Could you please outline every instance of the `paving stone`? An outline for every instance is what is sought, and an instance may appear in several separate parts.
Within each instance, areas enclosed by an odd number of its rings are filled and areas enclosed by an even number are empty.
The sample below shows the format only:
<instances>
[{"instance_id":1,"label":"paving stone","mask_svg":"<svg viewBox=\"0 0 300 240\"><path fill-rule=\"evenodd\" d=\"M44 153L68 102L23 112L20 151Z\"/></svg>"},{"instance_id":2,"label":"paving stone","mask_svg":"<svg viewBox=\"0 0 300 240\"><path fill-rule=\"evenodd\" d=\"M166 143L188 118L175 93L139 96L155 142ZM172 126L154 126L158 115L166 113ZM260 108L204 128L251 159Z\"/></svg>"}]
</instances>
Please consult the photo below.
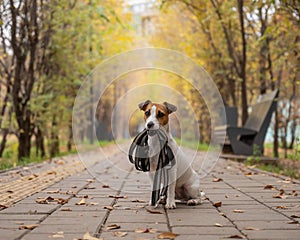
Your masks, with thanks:
<instances>
[{"instance_id":1,"label":"paving stone","mask_svg":"<svg viewBox=\"0 0 300 240\"><path fill-rule=\"evenodd\" d=\"M103 228L104 233L107 230L105 230L107 226L113 225L115 224L120 226L120 230L122 231L131 232L129 231L133 232L138 229L150 229L157 230L157 232L165 232L169 231L167 224L155 223L148 222L150 223L137 222L133 224L134 223L125 222L119 223L121 222L109 222L111 221L107 222ZM119 230L114 230L117 231ZM141 236L143 235L142 233Z\"/></svg>"},{"instance_id":2,"label":"paving stone","mask_svg":"<svg viewBox=\"0 0 300 240\"><path fill-rule=\"evenodd\" d=\"M279 229L275 230L267 230L251 231L247 230L243 231L247 236L249 239L258 240L272 239L277 240L287 239L288 240L299 240L300 232L299 230L290 230Z\"/></svg>"},{"instance_id":3,"label":"paving stone","mask_svg":"<svg viewBox=\"0 0 300 240\"><path fill-rule=\"evenodd\" d=\"M267 211L261 211L263 210L255 211L249 211L245 210L243 213L239 213L231 212L226 213L226 216L230 219L236 221L249 220L253 220L262 221L260 220L270 221L275 219L278 220L287 221L288 219L288 218L282 215L272 211L271 210Z\"/></svg>"},{"instance_id":4,"label":"paving stone","mask_svg":"<svg viewBox=\"0 0 300 240\"><path fill-rule=\"evenodd\" d=\"M109 222L120 222L118 223L128 222L137 223L135 222L150 223L157 223L155 222L162 223L166 223L167 221L165 214L153 214L149 213L144 209L140 210L129 210L111 211L111 212L108 219Z\"/></svg>"},{"instance_id":5,"label":"paving stone","mask_svg":"<svg viewBox=\"0 0 300 240\"><path fill-rule=\"evenodd\" d=\"M50 234L46 233L36 233L38 234L30 233L28 234L23 237L22 240L55 240L60 239L67 240L82 239L85 233L85 232L77 234L75 233L70 234L58 232L58 233L53 232L53 233Z\"/></svg>"},{"instance_id":6,"label":"paving stone","mask_svg":"<svg viewBox=\"0 0 300 240\"><path fill-rule=\"evenodd\" d=\"M180 235L176 237L176 240L219 240L224 239L222 240L227 239L227 240L229 239L228 237L230 236L226 235L201 235L201 239L199 235Z\"/></svg>"},{"instance_id":7,"label":"paving stone","mask_svg":"<svg viewBox=\"0 0 300 240\"><path fill-rule=\"evenodd\" d=\"M57 211L52 214L51 213L51 217L60 218L72 218L76 219L80 217L84 217L86 216L90 217L103 218L103 216L105 216L107 212L107 210L104 210L100 211L65 211Z\"/></svg>"},{"instance_id":8,"label":"paving stone","mask_svg":"<svg viewBox=\"0 0 300 240\"><path fill-rule=\"evenodd\" d=\"M209 213L205 213L201 214L200 212L197 214L188 215L184 213L169 213L168 215L171 227L172 226L190 226L188 225L195 226L213 226L217 223L222 225L225 226L232 226L232 223L218 213L213 214Z\"/></svg>"},{"instance_id":9,"label":"paving stone","mask_svg":"<svg viewBox=\"0 0 300 240\"><path fill-rule=\"evenodd\" d=\"M51 203L49 204L18 204L6 209L2 210L1 213L2 214L25 214L29 214L27 213L34 214L48 214L52 212L60 207L60 205L56 203Z\"/></svg>"},{"instance_id":10,"label":"paving stone","mask_svg":"<svg viewBox=\"0 0 300 240\"><path fill-rule=\"evenodd\" d=\"M24 233L28 231L27 230L11 229L0 229L1 235L1 239L6 240L14 239L18 238L24 234Z\"/></svg>"},{"instance_id":11,"label":"paving stone","mask_svg":"<svg viewBox=\"0 0 300 240\"><path fill-rule=\"evenodd\" d=\"M2 214L2 212L0 212L0 220L3 221L7 220L18 221L30 220L31 221L38 221L47 217L49 215L45 214L12 214L6 213L8 214Z\"/></svg>"},{"instance_id":12,"label":"paving stone","mask_svg":"<svg viewBox=\"0 0 300 240\"><path fill-rule=\"evenodd\" d=\"M172 232L182 235L199 235L199 237L200 239L202 235L229 235L227 236L234 235L238 235L241 233L234 227L219 227L215 226L211 227L202 227L196 226L198 227L192 226L182 226L178 227L174 226L176 227L172 227Z\"/></svg>"},{"instance_id":13,"label":"paving stone","mask_svg":"<svg viewBox=\"0 0 300 240\"><path fill-rule=\"evenodd\" d=\"M237 225L239 229L244 230L247 228L253 228L263 230L270 230L275 229L273 230L284 229L294 229L299 230L300 226L299 224L289 224L290 221L289 220L285 220L279 221L278 220L274 221L272 220L268 221L264 220L258 220L260 221L254 220L250 221L248 220L240 221L242 220L240 220L234 221L234 224Z\"/></svg>"},{"instance_id":14,"label":"paving stone","mask_svg":"<svg viewBox=\"0 0 300 240\"><path fill-rule=\"evenodd\" d=\"M121 238L114 235L113 231L110 232L104 232L99 236L105 240L112 240L116 239L129 240L134 240L139 238L144 239L149 239L153 240L155 239L157 240L157 238L156 238L159 233L151 234L153 233L140 233L130 232L126 232L127 234L126 236L122 237ZM119 233L120 232L125 232L120 229Z\"/></svg>"},{"instance_id":15,"label":"paving stone","mask_svg":"<svg viewBox=\"0 0 300 240\"><path fill-rule=\"evenodd\" d=\"M0 219L0 231L6 229L19 229L20 226L26 225L30 225L39 223L39 220L30 220L26 219L20 220L14 220Z\"/></svg>"},{"instance_id":16,"label":"paving stone","mask_svg":"<svg viewBox=\"0 0 300 240\"><path fill-rule=\"evenodd\" d=\"M101 219L90 218L90 219L86 218L84 219L86 221L82 221L83 219L79 218L71 222L74 224L67 224L63 221L61 219L56 223L58 224L48 224L48 222L39 225L38 227L31 231L31 233L36 234L42 234L46 233L50 234L56 232L63 232L67 234L72 234L76 233L80 234L84 233L87 229L92 232L96 231L97 228L100 223L101 225Z\"/></svg>"}]
</instances>

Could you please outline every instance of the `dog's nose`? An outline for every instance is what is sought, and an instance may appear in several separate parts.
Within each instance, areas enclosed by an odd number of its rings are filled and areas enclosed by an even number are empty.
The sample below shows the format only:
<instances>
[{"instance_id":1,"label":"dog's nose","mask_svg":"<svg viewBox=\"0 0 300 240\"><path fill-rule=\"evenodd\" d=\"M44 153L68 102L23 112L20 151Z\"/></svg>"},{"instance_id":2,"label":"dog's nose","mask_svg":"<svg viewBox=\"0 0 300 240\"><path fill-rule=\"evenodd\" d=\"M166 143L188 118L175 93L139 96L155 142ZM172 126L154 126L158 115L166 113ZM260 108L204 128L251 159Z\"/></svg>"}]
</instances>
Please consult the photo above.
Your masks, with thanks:
<instances>
[{"instance_id":1,"label":"dog's nose","mask_svg":"<svg viewBox=\"0 0 300 240\"><path fill-rule=\"evenodd\" d=\"M154 123L151 121L147 123L147 128L149 129L154 126Z\"/></svg>"}]
</instances>

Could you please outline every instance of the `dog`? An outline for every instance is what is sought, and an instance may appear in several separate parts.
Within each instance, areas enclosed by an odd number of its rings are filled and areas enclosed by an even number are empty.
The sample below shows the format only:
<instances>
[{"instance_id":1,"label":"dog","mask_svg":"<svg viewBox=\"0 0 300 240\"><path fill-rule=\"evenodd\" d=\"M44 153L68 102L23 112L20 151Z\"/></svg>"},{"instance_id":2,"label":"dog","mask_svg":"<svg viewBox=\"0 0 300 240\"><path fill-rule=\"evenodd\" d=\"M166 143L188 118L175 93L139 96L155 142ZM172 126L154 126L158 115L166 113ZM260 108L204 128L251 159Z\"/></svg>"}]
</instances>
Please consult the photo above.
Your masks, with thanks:
<instances>
[{"instance_id":1,"label":"dog","mask_svg":"<svg viewBox=\"0 0 300 240\"><path fill-rule=\"evenodd\" d=\"M198 175L191 166L191 163L184 154L175 141L170 132L169 125L169 115L176 111L178 109L175 105L165 102L163 104L153 103L149 100L139 103L138 106L140 110L144 111L145 128L150 131L154 131L161 128L166 134L168 139L168 144L172 151L175 157L175 165L168 171L169 177L169 184L167 194L166 205L164 206L168 209L175 209L176 207L175 199L187 203L187 205L196 205L201 204L201 197L205 195L200 190L200 179ZM157 166L160 147L159 141L156 135L148 135L148 141L150 160L150 169L149 176L151 181L151 185L153 185L154 176Z\"/></svg>"}]
</instances>

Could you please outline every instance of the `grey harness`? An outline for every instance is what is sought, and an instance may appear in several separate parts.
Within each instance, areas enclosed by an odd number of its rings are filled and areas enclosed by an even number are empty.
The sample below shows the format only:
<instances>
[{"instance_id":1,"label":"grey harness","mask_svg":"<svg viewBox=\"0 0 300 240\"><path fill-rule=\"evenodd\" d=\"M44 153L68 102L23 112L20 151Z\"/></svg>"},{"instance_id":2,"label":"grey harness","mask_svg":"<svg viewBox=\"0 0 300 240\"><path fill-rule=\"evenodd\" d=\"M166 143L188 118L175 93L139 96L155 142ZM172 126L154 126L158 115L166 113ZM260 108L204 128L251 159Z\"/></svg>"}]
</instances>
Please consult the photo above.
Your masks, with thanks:
<instances>
[{"instance_id":1,"label":"grey harness","mask_svg":"<svg viewBox=\"0 0 300 240\"><path fill-rule=\"evenodd\" d=\"M171 149L168 145L168 139L164 131L160 129L156 130L147 130L145 129L137 135L134 139L129 149L129 153L128 155L130 162L134 164L137 170L145 172L150 171L150 162L148 140L148 136L151 135L152 136L157 135L160 145L160 150L158 158L158 162L154 177L153 185L152 190L151 205L156 206L161 203L164 204L167 197L167 191L169 183L168 172L175 164L175 160L174 155Z\"/></svg>"}]
</instances>

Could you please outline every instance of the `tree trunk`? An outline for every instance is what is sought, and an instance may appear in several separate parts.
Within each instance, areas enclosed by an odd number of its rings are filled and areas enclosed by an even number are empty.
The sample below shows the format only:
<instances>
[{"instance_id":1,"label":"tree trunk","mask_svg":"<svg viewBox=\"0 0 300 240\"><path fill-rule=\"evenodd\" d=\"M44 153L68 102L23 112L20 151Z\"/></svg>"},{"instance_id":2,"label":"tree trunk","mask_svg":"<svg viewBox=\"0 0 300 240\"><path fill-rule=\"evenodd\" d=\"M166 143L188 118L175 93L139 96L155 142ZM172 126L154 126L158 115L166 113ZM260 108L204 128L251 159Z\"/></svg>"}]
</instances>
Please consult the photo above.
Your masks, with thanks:
<instances>
[{"instance_id":1,"label":"tree trunk","mask_svg":"<svg viewBox=\"0 0 300 240\"><path fill-rule=\"evenodd\" d=\"M50 156L51 158L57 156L57 155L59 152L59 138L57 128L57 123L56 116L54 113L52 120L52 124L50 140Z\"/></svg>"},{"instance_id":2,"label":"tree trunk","mask_svg":"<svg viewBox=\"0 0 300 240\"><path fill-rule=\"evenodd\" d=\"M242 117L242 124L244 125L248 117L248 107L247 94L246 73L246 67L247 59L246 50L247 44L245 36L244 16L243 5L243 0L237 0L240 24L241 32L240 30L242 42L242 54L239 58L240 71L241 85L241 97Z\"/></svg>"},{"instance_id":3,"label":"tree trunk","mask_svg":"<svg viewBox=\"0 0 300 240\"><path fill-rule=\"evenodd\" d=\"M17 116L20 128L19 130L18 139L19 144L18 147L18 159L22 161L24 158L28 158L30 157L31 141L32 132L31 125L31 116L30 112L25 110L26 112L27 113L20 115L22 116ZM20 117L25 115L26 116L25 119L21 118L23 117Z\"/></svg>"},{"instance_id":4,"label":"tree trunk","mask_svg":"<svg viewBox=\"0 0 300 240\"><path fill-rule=\"evenodd\" d=\"M22 161L26 158L28 158L30 157L31 141L31 137L28 133L27 130L25 133L25 131L20 133L18 139L19 143L18 148L18 159Z\"/></svg>"},{"instance_id":5,"label":"tree trunk","mask_svg":"<svg viewBox=\"0 0 300 240\"><path fill-rule=\"evenodd\" d=\"M2 138L0 146L0 158L2 157L5 147L7 140L7 138L9 131L8 129L3 129L2 132Z\"/></svg>"},{"instance_id":6,"label":"tree trunk","mask_svg":"<svg viewBox=\"0 0 300 240\"><path fill-rule=\"evenodd\" d=\"M72 119L69 123L68 130L69 128L69 133L67 145L67 150L70 152L72 149L73 138L72 125Z\"/></svg>"},{"instance_id":7,"label":"tree trunk","mask_svg":"<svg viewBox=\"0 0 300 240\"><path fill-rule=\"evenodd\" d=\"M273 153L274 157L279 157L279 151L278 153L279 146L279 142L278 140L279 136L278 131L279 133L279 116L277 108L275 111L275 119L274 130L273 149ZM270 75L272 83L271 86L272 90L275 90L276 86L274 81L272 81L273 80L273 76L272 63L271 58L269 53L268 57L269 69ZM277 87L281 86L280 85L283 71L283 67L281 65L281 68L279 70L277 80ZM278 104L277 105L278 107Z\"/></svg>"},{"instance_id":8,"label":"tree trunk","mask_svg":"<svg viewBox=\"0 0 300 240\"><path fill-rule=\"evenodd\" d=\"M44 140L44 136L42 132L39 127L37 127L37 131L35 135L36 137L36 156L40 155L42 158L45 157L45 149Z\"/></svg>"},{"instance_id":9,"label":"tree trunk","mask_svg":"<svg viewBox=\"0 0 300 240\"><path fill-rule=\"evenodd\" d=\"M274 131L273 148L273 156L276 158L280 157L279 156L278 147L279 149L278 134L278 129L279 125L278 116L278 112L276 108L275 113L275 118Z\"/></svg>"}]
</instances>

